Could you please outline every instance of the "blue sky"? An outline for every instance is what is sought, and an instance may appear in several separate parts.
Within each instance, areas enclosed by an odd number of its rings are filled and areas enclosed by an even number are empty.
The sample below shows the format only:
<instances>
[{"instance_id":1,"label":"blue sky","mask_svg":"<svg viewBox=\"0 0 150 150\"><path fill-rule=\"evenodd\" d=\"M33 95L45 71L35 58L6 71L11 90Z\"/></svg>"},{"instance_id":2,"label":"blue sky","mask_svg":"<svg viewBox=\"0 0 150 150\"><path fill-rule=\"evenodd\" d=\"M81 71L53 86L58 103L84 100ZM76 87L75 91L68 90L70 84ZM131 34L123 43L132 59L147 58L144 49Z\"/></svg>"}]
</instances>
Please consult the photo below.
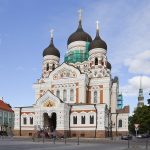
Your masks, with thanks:
<instances>
[{"instance_id":1,"label":"blue sky","mask_svg":"<svg viewBox=\"0 0 150 150\"><path fill-rule=\"evenodd\" d=\"M63 62L64 56L67 49L67 40L70 34L76 30L78 22L78 9L83 8L83 29L87 32L94 38L95 34L95 21L99 19L100 25L100 34L103 40L105 40L108 46L108 51L107 56L112 65L112 76L119 76L120 90L124 96L124 104L130 104L131 110L136 106L139 84L139 77L141 74L145 97L145 103L147 103L148 93L150 90L150 45L149 38L150 40L150 1L148 0L90 0L83 1L79 0L43 0L0 0L0 97L4 96L4 100L14 106L27 106L34 103L34 91L32 88L33 83L41 76L42 64L42 52L48 45L50 41L50 29L54 29L54 42L56 47L60 50L61 56L61 62Z\"/></svg>"}]
</instances>

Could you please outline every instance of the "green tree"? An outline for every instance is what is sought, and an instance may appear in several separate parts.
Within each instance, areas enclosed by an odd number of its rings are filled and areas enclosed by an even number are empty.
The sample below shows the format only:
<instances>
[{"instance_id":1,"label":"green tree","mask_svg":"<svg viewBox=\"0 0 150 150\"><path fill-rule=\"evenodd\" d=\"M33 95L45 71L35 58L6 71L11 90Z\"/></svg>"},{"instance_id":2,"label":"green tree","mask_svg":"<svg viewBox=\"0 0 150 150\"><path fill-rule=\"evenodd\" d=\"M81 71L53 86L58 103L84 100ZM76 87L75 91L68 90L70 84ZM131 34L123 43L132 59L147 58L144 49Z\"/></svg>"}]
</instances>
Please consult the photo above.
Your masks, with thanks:
<instances>
[{"instance_id":1,"label":"green tree","mask_svg":"<svg viewBox=\"0 0 150 150\"><path fill-rule=\"evenodd\" d=\"M129 129L130 133L135 134L135 129L134 124L139 124L139 133L145 133L150 132L150 106L142 106L144 107L139 107L134 111L134 115L130 117L129 118Z\"/></svg>"}]
</instances>

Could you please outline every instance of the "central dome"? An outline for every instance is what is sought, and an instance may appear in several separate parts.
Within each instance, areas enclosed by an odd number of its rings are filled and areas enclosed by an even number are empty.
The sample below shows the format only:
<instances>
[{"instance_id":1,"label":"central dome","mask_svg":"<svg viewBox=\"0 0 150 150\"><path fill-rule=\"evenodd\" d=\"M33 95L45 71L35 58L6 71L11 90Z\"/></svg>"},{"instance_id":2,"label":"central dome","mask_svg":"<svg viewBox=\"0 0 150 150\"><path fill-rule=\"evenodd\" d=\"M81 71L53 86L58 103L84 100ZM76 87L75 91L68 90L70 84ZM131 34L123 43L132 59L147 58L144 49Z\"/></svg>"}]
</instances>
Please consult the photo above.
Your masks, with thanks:
<instances>
[{"instance_id":1,"label":"central dome","mask_svg":"<svg viewBox=\"0 0 150 150\"><path fill-rule=\"evenodd\" d=\"M72 33L68 39L67 45L68 43L68 45L73 42L78 41L84 41L91 42L92 40L91 36L87 33L85 32L84 31L82 27L81 20L79 22L78 30L77 28L76 32Z\"/></svg>"}]
</instances>

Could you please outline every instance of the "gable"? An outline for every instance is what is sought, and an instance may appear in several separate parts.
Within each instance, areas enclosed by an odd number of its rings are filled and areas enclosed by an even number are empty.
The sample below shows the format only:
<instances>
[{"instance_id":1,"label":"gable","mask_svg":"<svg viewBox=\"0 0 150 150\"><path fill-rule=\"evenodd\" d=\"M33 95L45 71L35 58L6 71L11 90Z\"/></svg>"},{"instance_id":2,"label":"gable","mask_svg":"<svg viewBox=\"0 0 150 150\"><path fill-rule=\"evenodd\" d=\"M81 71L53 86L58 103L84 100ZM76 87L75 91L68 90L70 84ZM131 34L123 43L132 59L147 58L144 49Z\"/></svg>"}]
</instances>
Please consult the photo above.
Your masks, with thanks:
<instances>
[{"instance_id":1,"label":"gable","mask_svg":"<svg viewBox=\"0 0 150 150\"><path fill-rule=\"evenodd\" d=\"M63 103L59 98L54 95L49 91L47 91L44 95L37 100L35 105L37 106L41 106L46 108L51 107L56 107Z\"/></svg>"},{"instance_id":2,"label":"gable","mask_svg":"<svg viewBox=\"0 0 150 150\"><path fill-rule=\"evenodd\" d=\"M80 75L80 71L76 68L72 66L65 63L62 64L62 65L57 68L52 72L51 72L49 77L54 80L56 80L68 78L78 78Z\"/></svg>"}]
</instances>

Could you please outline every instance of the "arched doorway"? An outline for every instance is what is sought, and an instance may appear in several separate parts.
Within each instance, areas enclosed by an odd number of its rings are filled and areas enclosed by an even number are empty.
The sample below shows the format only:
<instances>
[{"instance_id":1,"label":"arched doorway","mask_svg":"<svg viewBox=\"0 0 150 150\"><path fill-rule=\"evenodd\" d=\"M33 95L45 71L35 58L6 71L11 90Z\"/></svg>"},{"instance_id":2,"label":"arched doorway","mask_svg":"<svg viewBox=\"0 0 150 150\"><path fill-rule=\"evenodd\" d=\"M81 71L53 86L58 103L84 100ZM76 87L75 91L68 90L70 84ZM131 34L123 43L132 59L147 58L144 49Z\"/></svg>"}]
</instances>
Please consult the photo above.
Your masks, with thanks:
<instances>
[{"instance_id":1,"label":"arched doorway","mask_svg":"<svg viewBox=\"0 0 150 150\"><path fill-rule=\"evenodd\" d=\"M51 117L47 114L49 113L45 113L43 114L44 122L44 129L47 129L51 131L52 132L56 130L57 122L56 121L57 117L56 113L52 113Z\"/></svg>"}]
</instances>

